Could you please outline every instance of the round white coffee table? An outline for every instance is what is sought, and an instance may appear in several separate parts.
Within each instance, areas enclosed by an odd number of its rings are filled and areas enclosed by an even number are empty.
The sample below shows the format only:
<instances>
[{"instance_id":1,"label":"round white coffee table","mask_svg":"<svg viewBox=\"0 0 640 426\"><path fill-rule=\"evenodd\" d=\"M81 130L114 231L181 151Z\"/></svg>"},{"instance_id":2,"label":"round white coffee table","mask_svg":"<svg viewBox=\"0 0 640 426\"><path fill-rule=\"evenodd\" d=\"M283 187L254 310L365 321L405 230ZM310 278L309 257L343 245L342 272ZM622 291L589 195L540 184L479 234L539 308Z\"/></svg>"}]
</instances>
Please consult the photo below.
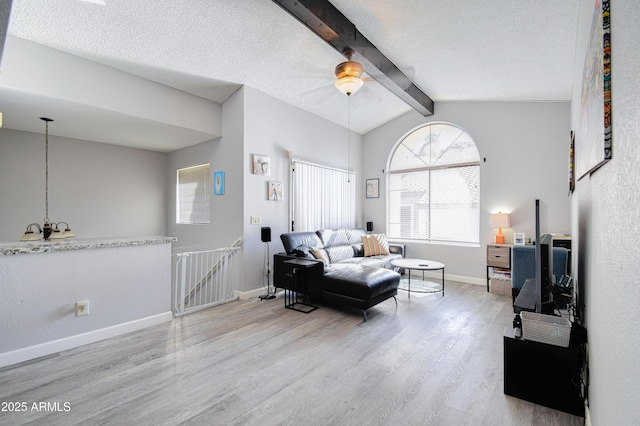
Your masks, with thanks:
<instances>
[{"instance_id":1,"label":"round white coffee table","mask_svg":"<svg viewBox=\"0 0 640 426\"><path fill-rule=\"evenodd\" d=\"M436 261L419 259L396 259L391 262L393 266L408 270L408 296L410 299L411 289L411 270L419 270L423 271L423 278L422 283L427 283L424 279L424 271L441 270L442 272L442 279L441 288L436 282L437 288L433 287L421 286L414 288L413 292L426 293L431 293L442 292L442 296L444 297L444 282L445 284L444 274L445 264Z\"/></svg>"}]
</instances>

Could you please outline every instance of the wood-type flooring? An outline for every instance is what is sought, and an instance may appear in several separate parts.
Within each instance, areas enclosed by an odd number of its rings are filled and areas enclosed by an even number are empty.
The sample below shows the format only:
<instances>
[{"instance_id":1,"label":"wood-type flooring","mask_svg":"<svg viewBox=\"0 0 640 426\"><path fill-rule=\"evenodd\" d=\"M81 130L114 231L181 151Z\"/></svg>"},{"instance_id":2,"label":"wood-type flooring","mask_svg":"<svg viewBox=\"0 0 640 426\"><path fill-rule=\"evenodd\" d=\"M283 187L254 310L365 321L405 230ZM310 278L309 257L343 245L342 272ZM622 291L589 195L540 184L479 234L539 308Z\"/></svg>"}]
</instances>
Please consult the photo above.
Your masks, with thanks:
<instances>
[{"instance_id":1,"label":"wood-type flooring","mask_svg":"<svg viewBox=\"0 0 640 426\"><path fill-rule=\"evenodd\" d=\"M367 323L358 310L322 305L310 315L285 309L282 293L275 299L237 301L179 318L171 322L0 370L0 401L6 409L10 403L25 403L26 411L0 412L0 425L263 425L581 425L584 419L503 395L503 332L513 318L510 298L485 292L487 287L447 281L445 298L438 294L423 295L400 292L395 304L392 298L369 310Z\"/></svg>"}]
</instances>

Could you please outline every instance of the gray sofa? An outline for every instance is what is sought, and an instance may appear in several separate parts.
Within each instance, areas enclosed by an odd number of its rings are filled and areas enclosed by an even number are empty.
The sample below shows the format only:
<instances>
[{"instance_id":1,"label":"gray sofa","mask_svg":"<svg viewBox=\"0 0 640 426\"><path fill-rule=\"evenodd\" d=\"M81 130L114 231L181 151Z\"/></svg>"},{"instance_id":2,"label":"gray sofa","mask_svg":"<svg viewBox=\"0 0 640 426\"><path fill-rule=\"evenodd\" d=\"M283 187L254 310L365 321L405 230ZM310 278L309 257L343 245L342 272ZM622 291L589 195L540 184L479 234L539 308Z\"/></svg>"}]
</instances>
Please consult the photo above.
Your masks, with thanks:
<instances>
[{"instance_id":1,"label":"gray sofa","mask_svg":"<svg viewBox=\"0 0 640 426\"><path fill-rule=\"evenodd\" d=\"M318 301L339 303L361 309L365 322L367 309L397 294L400 276L393 268L390 261L404 257L404 245L389 244L389 255L364 256L362 237L367 235L363 229L320 230L315 232L299 232L287 233L280 236L285 252L274 255L274 287L303 293ZM296 287L292 280L287 279L287 260L302 258L314 261L318 264L309 270L305 278L304 288Z\"/></svg>"}]
</instances>

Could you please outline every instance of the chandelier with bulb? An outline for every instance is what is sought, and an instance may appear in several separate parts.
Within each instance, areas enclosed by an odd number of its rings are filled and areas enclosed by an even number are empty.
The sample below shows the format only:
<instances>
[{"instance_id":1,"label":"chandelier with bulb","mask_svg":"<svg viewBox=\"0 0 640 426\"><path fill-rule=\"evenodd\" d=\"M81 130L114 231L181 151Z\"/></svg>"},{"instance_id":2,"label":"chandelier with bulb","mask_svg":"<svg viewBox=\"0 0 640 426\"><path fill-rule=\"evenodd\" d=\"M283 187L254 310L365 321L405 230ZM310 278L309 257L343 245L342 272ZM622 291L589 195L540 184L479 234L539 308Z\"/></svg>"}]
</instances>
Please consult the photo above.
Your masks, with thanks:
<instances>
[{"instance_id":1,"label":"chandelier with bulb","mask_svg":"<svg viewBox=\"0 0 640 426\"><path fill-rule=\"evenodd\" d=\"M69 238L76 236L71 230L67 222L51 222L48 216L48 190L49 186L48 181L48 133L49 123L53 121L51 118L43 117L39 118L45 122L45 214L43 226L37 223L32 223L28 225L26 230L20 241L35 241L41 239L40 235L41 233L44 240ZM63 223L65 228L61 230Z\"/></svg>"}]
</instances>

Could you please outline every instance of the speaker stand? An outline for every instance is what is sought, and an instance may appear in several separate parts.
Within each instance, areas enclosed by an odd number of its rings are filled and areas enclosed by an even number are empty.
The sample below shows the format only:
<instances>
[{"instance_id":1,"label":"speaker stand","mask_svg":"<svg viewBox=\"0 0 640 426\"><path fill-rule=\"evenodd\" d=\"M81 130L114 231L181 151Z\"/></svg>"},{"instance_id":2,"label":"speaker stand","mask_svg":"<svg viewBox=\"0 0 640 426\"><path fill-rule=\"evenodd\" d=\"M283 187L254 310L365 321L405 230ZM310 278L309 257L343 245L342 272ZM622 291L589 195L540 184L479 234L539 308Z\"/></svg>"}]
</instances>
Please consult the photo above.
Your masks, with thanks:
<instances>
[{"instance_id":1,"label":"speaker stand","mask_svg":"<svg viewBox=\"0 0 640 426\"><path fill-rule=\"evenodd\" d=\"M273 293L271 292L270 277L270 272L269 249L269 243L265 241L265 260L264 265L266 266L267 288L267 293L258 297L261 300L270 300L276 298L275 291L275 287Z\"/></svg>"}]
</instances>

